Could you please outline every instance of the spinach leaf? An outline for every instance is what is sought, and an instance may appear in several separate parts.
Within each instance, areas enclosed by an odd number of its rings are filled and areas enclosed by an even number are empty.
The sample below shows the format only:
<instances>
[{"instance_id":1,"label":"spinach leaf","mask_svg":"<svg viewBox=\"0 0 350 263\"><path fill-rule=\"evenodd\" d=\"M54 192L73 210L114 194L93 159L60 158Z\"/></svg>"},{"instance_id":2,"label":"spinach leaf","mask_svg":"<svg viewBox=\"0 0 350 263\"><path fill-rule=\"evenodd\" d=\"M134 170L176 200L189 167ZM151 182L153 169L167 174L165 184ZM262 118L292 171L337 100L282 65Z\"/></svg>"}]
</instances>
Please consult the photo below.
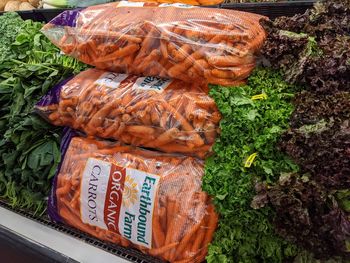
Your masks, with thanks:
<instances>
[{"instance_id":1,"label":"spinach leaf","mask_svg":"<svg viewBox=\"0 0 350 263\"><path fill-rule=\"evenodd\" d=\"M3 25L10 28L12 24L20 24L17 31L10 35L3 35L7 42L12 43L7 46L11 56L7 57L0 65L0 102L2 106L0 112L0 195L8 200L13 206L30 209L37 213L42 213L46 208L46 198L51 185L50 180L53 176L60 161L59 145L61 129L48 124L39 117L33 114L33 107L44 94L58 82L82 70L86 67L74 59L60 54L59 50L39 31L43 24L29 20L24 21L17 15L7 15L1 17L3 23L0 27L0 32Z\"/></svg>"}]
</instances>

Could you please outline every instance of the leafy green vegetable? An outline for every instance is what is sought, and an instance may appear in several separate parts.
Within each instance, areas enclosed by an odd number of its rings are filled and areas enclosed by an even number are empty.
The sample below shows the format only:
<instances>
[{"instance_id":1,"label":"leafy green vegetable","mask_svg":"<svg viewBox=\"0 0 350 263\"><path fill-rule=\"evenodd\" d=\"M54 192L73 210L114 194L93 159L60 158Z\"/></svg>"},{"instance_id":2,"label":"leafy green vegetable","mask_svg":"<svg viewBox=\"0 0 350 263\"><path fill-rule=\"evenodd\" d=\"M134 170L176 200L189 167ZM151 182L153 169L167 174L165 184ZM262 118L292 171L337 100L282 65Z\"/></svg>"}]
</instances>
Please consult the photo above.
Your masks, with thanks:
<instances>
[{"instance_id":1,"label":"leafy green vegetable","mask_svg":"<svg viewBox=\"0 0 350 263\"><path fill-rule=\"evenodd\" d=\"M296 108L292 118L292 128L283 135L280 148L291 156L295 162L299 164L304 170L312 175L314 180L318 181L321 185L325 186L330 190L350 189L350 92L340 92L333 95L321 95L308 92L305 92L298 95L295 104Z\"/></svg>"},{"instance_id":2,"label":"leafy green vegetable","mask_svg":"<svg viewBox=\"0 0 350 263\"><path fill-rule=\"evenodd\" d=\"M60 159L59 145L61 129L48 124L38 116L32 114L33 107L44 94L58 82L83 69L85 67L74 59L61 55L58 50L40 31L43 24L29 20L24 21L20 19L18 15L13 14L3 21L5 27L14 23L19 20L21 21L20 29L16 35L15 41L11 41L12 45L9 45L12 56L0 64L0 103L2 107L0 111L0 194L14 206L32 209L37 213L44 211L46 207L46 199L50 186L50 179L54 174Z\"/></svg>"},{"instance_id":3,"label":"leafy green vegetable","mask_svg":"<svg viewBox=\"0 0 350 263\"><path fill-rule=\"evenodd\" d=\"M299 245L299 246L312 252L316 258L330 258L336 256L341 256L349 258L350 254L347 244L350 240L350 222L345 212L340 209L333 195L329 194L326 188L314 181L310 180L309 176L299 176L295 174L283 174L280 178L277 184L271 187L259 186L259 194L254 200L268 200L272 205L276 211L276 215L274 219L274 223L279 234L288 240Z\"/></svg>"},{"instance_id":4,"label":"leafy green vegetable","mask_svg":"<svg viewBox=\"0 0 350 263\"><path fill-rule=\"evenodd\" d=\"M210 94L215 100L223 116L220 126L222 135L217 140L214 146L215 155L206 160L206 169L203 184L204 190L213 196L214 203L220 215L219 227L209 248L209 253L207 257L208 262L284 262L285 258L295 256L297 252L296 247L280 238L275 234L273 226L270 221L274 214L273 210L267 206L258 210L251 208L251 202L255 194L254 185L257 180L264 180L272 184L282 173L298 171L298 167L283 154L275 149L282 133L287 129L290 116L293 110L291 102L297 87L288 84L282 80L282 75L271 70L261 69L255 71L249 79L249 85L236 88L212 88ZM258 154L250 168L244 166L246 161L253 152ZM263 93L267 95L267 100L253 100L252 96Z\"/></svg>"},{"instance_id":5,"label":"leafy green vegetable","mask_svg":"<svg viewBox=\"0 0 350 263\"><path fill-rule=\"evenodd\" d=\"M304 84L308 90L326 94L331 94L341 91L350 91L350 26L350 5L349 0L333 0L315 4L314 8L309 10L304 14L291 17L281 17L272 22L265 23L265 27L269 33L267 40L263 48L262 53L271 63L273 67L283 69L286 79L292 83ZM284 33L289 30L288 34Z\"/></svg>"},{"instance_id":6,"label":"leafy green vegetable","mask_svg":"<svg viewBox=\"0 0 350 263\"><path fill-rule=\"evenodd\" d=\"M289 130L282 135L279 149L288 154L300 167L301 173L290 176L288 181L281 181L267 189L254 198L254 206L263 207L267 203L271 203L276 213L275 222L276 230L283 236L309 251L298 256L295 262L313 262L312 257L326 259L338 256L335 262L349 262L350 254L350 225L349 221L350 203L350 65L350 0L335 0L318 3L304 14L291 17L281 17L272 22L264 24L269 34L262 52L274 68L281 69L289 82L305 85L306 91L299 93L294 100L295 110L292 116ZM299 174L307 174L308 181L306 177ZM264 189L260 185L259 190Z\"/></svg>"},{"instance_id":7,"label":"leafy green vegetable","mask_svg":"<svg viewBox=\"0 0 350 263\"><path fill-rule=\"evenodd\" d=\"M339 257L335 257L331 259L327 260L321 260L315 259L315 258L314 254L311 253L305 250L304 250L297 255L293 261L293 263L347 263L350 261L346 260L345 260Z\"/></svg>"},{"instance_id":8,"label":"leafy green vegetable","mask_svg":"<svg viewBox=\"0 0 350 263\"><path fill-rule=\"evenodd\" d=\"M11 45L15 40L19 31L22 29L23 25L23 20L15 13L8 12L0 16L0 63L13 57L13 53L11 49Z\"/></svg>"}]
</instances>

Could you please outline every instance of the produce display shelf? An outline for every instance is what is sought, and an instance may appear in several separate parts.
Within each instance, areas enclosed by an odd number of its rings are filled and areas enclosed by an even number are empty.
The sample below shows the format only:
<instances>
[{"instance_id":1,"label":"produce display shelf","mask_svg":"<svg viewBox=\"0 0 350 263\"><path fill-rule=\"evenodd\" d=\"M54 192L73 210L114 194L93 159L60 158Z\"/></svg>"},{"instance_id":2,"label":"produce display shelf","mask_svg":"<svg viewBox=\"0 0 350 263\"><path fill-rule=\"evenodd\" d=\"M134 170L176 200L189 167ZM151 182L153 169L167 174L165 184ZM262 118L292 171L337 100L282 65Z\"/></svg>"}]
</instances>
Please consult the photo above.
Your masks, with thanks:
<instances>
[{"instance_id":1,"label":"produce display shelf","mask_svg":"<svg viewBox=\"0 0 350 263\"><path fill-rule=\"evenodd\" d=\"M20 251L23 256L27 255L26 263L52 263L76 263L80 262L89 263L105 262L112 263L125 263L129 262L146 263L161 263L162 261L146 255L134 249L129 249L109 243L103 242L80 231L60 224L53 223L45 216L36 216L26 211L17 209L13 209L4 201L0 199L0 243L5 242L1 239L13 241L10 243L6 243L7 247L0 245L0 252L6 248L9 257L11 257L11 263L23 262L24 259L17 261L12 257L16 255L7 249L13 249L17 246L16 252ZM41 261L30 261L41 255ZM28 254L30 250L38 252L37 253ZM26 248L29 248L27 253Z\"/></svg>"},{"instance_id":2,"label":"produce display shelf","mask_svg":"<svg viewBox=\"0 0 350 263\"><path fill-rule=\"evenodd\" d=\"M47 216L35 216L27 211L12 208L4 200L0 200L0 244L1 242L1 237L9 241L8 246L0 246L0 253L2 255L1 250L15 248L17 245L17 252L27 247L36 252L36 256L41 256L47 260L43 260L30 261L35 255L31 259L29 253L26 261L16 261L12 258L4 261L14 263L21 262L32 263L46 263L57 262L74 263L81 262L88 263L92 262L113 263L135 262L140 263L161 263L162 261L146 255L134 249L129 249L109 243L103 242L80 231L63 225L51 222ZM224 3L212 8L219 8L232 9L255 13L267 16L271 19L281 16L292 16L298 13L303 13L309 8L313 6L314 0L306 0L304 1L294 1L251 3ZM48 22L56 16L67 9L38 9L29 11L18 11L19 15L24 19L31 19L35 21Z\"/></svg>"}]
</instances>

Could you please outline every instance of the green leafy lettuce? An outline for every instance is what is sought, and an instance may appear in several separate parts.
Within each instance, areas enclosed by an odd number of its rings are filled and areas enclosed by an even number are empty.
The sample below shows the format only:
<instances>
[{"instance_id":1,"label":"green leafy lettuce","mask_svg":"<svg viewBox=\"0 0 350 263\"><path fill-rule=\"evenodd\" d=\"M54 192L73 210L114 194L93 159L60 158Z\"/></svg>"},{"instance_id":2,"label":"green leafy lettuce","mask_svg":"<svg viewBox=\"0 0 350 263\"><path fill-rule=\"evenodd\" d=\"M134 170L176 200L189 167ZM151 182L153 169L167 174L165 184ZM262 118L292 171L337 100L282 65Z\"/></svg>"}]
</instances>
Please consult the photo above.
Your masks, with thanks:
<instances>
[{"instance_id":1,"label":"green leafy lettuce","mask_svg":"<svg viewBox=\"0 0 350 263\"><path fill-rule=\"evenodd\" d=\"M283 262L287 258L295 256L297 252L296 247L276 235L270 219L274 217L274 211L270 208L255 209L250 206L255 194L254 186L256 181L263 180L269 183L275 182L281 174L288 172L295 172L299 169L287 156L276 150L276 146L282 133L287 129L290 116L293 110L291 101L297 88L286 83L278 72L266 69L258 69L251 75L247 86L232 88L216 87L211 89L210 94L215 100L223 116L220 124L221 134L214 146L215 155L207 159L203 184L204 190L213 196L213 200L220 217L219 226L209 250L207 258L208 262ZM258 154L249 169L245 164L248 158L254 153ZM267 99L253 100L252 96L264 93Z\"/></svg>"}]
</instances>

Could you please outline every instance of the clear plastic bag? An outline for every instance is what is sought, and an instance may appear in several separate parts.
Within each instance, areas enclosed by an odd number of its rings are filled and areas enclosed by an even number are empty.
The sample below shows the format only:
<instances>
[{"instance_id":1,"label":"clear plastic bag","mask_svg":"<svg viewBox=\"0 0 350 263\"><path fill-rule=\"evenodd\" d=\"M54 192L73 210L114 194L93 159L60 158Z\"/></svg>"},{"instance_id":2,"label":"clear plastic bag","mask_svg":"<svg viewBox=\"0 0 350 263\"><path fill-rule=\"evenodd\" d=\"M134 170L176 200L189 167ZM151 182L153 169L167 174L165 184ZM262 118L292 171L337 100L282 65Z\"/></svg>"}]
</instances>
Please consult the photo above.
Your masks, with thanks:
<instances>
[{"instance_id":1,"label":"clear plastic bag","mask_svg":"<svg viewBox=\"0 0 350 263\"><path fill-rule=\"evenodd\" d=\"M266 33L258 21L264 17L259 15L232 10L196 7L179 4L164 4L160 5L152 3L128 2L123 2L113 3L89 7L81 10L70 10L63 12L43 27L42 32L66 54L98 68L115 72L149 76L154 76L179 79L188 82L217 84L227 86L241 85L255 66L255 57L263 43Z\"/></svg>"},{"instance_id":2,"label":"clear plastic bag","mask_svg":"<svg viewBox=\"0 0 350 263\"><path fill-rule=\"evenodd\" d=\"M65 136L62 162L59 170L54 179L54 184L49 200L49 214L52 220L70 225L100 239L127 247L136 247L144 253L172 262L202 262L207 252L207 246L211 241L217 225L218 217L206 193L201 190L201 179L204 173L203 164L201 160L190 157L162 154L109 142L100 141L79 137Z\"/></svg>"},{"instance_id":3,"label":"clear plastic bag","mask_svg":"<svg viewBox=\"0 0 350 263\"><path fill-rule=\"evenodd\" d=\"M66 81L53 88L36 106L36 111L50 122L59 126L68 126L86 133L87 135L113 139L132 145L158 149L164 152L171 152L184 153L204 157L209 154L218 132L218 124L221 117L214 100L207 95L207 87L194 84L185 83L179 80L172 80L153 77L139 77L131 75L114 73L96 69L89 69Z\"/></svg>"}]
</instances>

